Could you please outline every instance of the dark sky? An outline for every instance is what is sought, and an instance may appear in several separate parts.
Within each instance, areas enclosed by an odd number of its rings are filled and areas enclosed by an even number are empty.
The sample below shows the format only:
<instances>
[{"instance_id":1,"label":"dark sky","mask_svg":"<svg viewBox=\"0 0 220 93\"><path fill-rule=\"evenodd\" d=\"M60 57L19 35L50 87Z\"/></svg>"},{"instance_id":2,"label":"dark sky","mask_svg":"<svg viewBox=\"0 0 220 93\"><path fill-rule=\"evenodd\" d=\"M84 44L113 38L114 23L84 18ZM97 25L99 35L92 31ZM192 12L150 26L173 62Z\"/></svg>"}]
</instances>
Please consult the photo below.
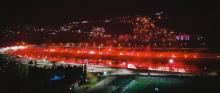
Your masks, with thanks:
<instances>
[{"instance_id":1,"label":"dark sky","mask_svg":"<svg viewBox=\"0 0 220 93\"><path fill-rule=\"evenodd\" d=\"M219 10L218 3L211 0L208 0L202 3L201 0L162 0L132 0L134 1L126 0L96 0L71 0L67 1L63 0L58 1L52 0L5 0L6 2L1 1L0 6L0 23L3 24L61 24L70 21L72 21L74 17L100 18L106 16L113 16L130 15L139 14L148 15L155 12L160 11L167 11L168 15L175 19L175 22L182 25L187 24L197 25L201 26L208 24L208 26L219 26L218 20L220 16Z\"/></svg>"}]
</instances>

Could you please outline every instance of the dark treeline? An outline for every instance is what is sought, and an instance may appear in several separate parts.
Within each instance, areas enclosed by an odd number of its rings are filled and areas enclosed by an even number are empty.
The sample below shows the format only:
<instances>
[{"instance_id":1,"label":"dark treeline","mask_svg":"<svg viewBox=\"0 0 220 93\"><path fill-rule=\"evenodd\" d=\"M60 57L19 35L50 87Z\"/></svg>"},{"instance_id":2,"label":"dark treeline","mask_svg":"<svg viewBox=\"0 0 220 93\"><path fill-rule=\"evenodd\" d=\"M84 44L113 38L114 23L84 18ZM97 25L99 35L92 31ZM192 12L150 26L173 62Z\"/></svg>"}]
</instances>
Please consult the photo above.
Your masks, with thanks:
<instances>
[{"instance_id":1,"label":"dark treeline","mask_svg":"<svg viewBox=\"0 0 220 93\"><path fill-rule=\"evenodd\" d=\"M80 83L79 84L84 82L85 75L83 70L83 66L59 66L47 67L41 68L29 65L25 65L15 61L9 60L2 57L5 55L0 55L0 91L4 91L4 93L69 93L71 92L72 84L76 82Z\"/></svg>"}]
</instances>

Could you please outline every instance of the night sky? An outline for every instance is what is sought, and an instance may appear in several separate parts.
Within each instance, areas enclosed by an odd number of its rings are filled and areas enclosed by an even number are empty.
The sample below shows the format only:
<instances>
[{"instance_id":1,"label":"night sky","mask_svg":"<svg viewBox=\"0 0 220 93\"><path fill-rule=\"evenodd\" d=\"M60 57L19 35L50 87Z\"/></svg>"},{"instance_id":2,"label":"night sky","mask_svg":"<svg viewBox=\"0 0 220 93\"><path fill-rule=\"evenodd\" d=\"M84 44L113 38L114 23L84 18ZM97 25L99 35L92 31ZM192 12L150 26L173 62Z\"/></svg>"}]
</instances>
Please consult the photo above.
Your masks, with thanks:
<instances>
[{"instance_id":1,"label":"night sky","mask_svg":"<svg viewBox=\"0 0 220 93\"><path fill-rule=\"evenodd\" d=\"M0 5L0 23L3 24L58 24L62 24L68 22L74 21L74 17L83 18L93 18L91 19L99 18L119 16L128 15L134 15L139 14L146 15L150 15L153 13L161 11L166 11L167 15L173 18L174 24L184 27L190 26L197 27L218 28L219 22L218 22L220 14L218 10L219 8L218 3L213 1L209 2L194 1L190 0L132 0L134 1L123 0L119 1L119 0L89 0L85 1L81 0L72 0L66 1L62 0L58 1L52 0L12 0L4 0L8 2L1 2Z\"/></svg>"}]
</instances>

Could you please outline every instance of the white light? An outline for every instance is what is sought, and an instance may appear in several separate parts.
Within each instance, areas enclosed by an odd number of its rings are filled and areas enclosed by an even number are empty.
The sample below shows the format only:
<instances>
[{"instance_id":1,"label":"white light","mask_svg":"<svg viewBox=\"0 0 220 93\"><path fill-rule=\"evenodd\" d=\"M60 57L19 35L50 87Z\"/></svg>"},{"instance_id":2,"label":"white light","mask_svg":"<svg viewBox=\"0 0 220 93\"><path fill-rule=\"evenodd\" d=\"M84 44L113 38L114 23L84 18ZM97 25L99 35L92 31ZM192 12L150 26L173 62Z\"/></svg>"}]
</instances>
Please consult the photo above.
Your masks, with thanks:
<instances>
[{"instance_id":1,"label":"white light","mask_svg":"<svg viewBox=\"0 0 220 93\"><path fill-rule=\"evenodd\" d=\"M119 54L120 55L124 55L121 51Z\"/></svg>"},{"instance_id":2,"label":"white light","mask_svg":"<svg viewBox=\"0 0 220 93\"><path fill-rule=\"evenodd\" d=\"M155 92L156 90L158 93L159 89L160 88L155 88Z\"/></svg>"},{"instance_id":3,"label":"white light","mask_svg":"<svg viewBox=\"0 0 220 93\"><path fill-rule=\"evenodd\" d=\"M95 51L89 51L89 54L95 54Z\"/></svg>"},{"instance_id":4,"label":"white light","mask_svg":"<svg viewBox=\"0 0 220 93\"><path fill-rule=\"evenodd\" d=\"M148 68L149 70L153 70L153 68L149 67Z\"/></svg>"},{"instance_id":5,"label":"white light","mask_svg":"<svg viewBox=\"0 0 220 93\"><path fill-rule=\"evenodd\" d=\"M197 58L196 54L195 56L194 54L194 58Z\"/></svg>"},{"instance_id":6,"label":"white light","mask_svg":"<svg viewBox=\"0 0 220 93\"><path fill-rule=\"evenodd\" d=\"M107 75L107 72L106 71L102 74Z\"/></svg>"},{"instance_id":7,"label":"white light","mask_svg":"<svg viewBox=\"0 0 220 93\"><path fill-rule=\"evenodd\" d=\"M128 64L128 68L135 68L133 69L137 68L132 64Z\"/></svg>"},{"instance_id":8,"label":"white light","mask_svg":"<svg viewBox=\"0 0 220 93\"><path fill-rule=\"evenodd\" d=\"M57 50L53 49L50 49L50 52L55 52Z\"/></svg>"},{"instance_id":9,"label":"white light","mask_svg":"<svg viewBox=\"0 0 220 93\"><path fill-rule=\"evenodd\" d=\"M99 54L102 54L102 52L99 52Z\"/></svg>"},{"instance_id":10,"label":"white light","mask_svg":"<svg viewBox=\"0 0 220 93\"><path fill-rule=\"evenodd\" d=\"M126 65L125 61L124 63L123 61L122 65Z\"/></svg>"},{"instance_id":11,"label":"white light","mask_svg":"<svg viewBox=\"0 0 220 93\"><path fill-rule=\"evenodd\" d=\"M175 58L176 57L173 53L172 57Z\"/></svg>"},{"instance_id":12,"label":"white light","mask_svg":"<svg viewBox=\"0 0 220 93\"><path fill-rule=\"evenodd\" d=\"M82 52L78 50L77 53L81 53Z\"/></svg>"},{"instance_id":13,"label":"white light","mask_svg":"<svg viewBox=\"0 0 220 93\"><path fill-rule=\"evenodd\" d=\"M185 53L184 57L187 58L188 57Z\"/></svg>"},{"instance_id":14,"label":"white light","mask_svg":"<svg viewBox=\"0 0 220 93\"><path fill-rule=\"evenodd\" d=\"M15 51L20 49L24 49L28 47L25 46L11 46L13 47L8 47L2 48L1 47L0 52L5 52L10 50Z\"/></svg>"},{"instance_id":15,"label":"white light","mask_svg":"<svg viewBox=\"0 0 220 93\"><path fill-rule=\"evenodd\" d=\"M169 63L173 63L175 61L173 59L169 59Z\"/></svg>"}]
</instances>

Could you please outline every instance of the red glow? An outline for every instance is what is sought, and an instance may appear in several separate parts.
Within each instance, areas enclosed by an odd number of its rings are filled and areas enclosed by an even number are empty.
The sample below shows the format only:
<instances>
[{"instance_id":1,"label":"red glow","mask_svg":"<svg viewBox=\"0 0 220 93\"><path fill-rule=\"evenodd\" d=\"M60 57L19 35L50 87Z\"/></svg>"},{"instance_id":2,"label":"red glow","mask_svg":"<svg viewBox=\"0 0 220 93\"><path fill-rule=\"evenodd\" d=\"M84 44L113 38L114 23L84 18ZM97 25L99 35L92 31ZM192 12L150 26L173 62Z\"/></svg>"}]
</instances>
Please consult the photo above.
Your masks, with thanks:
<instances>
[{"instance_id":1,"label":"red glow","mask_svg":"<svg viewBox=\"0 0 220 93\"><path fill-rule=\"evenodd\" d=\"M66 62L70 62L80 64L84 64L85 62L80 59L84 58L88 58L89 60L89 64L97 65L101 65L115 67L131 68L140 69L147 69L162 70L162 69L166 71L168 66L169 70L174 72L177 71L181 71L185 70L187 72L191 72L185 69L191 69L190 70L196 69L197 68L187 66L184 62L185 59L195 60L195 58L204 59L219 59L215 56L219 56L219 54L198 53L191 52L187 53L179 52L148 52L133 50L112 48L110 53L109 48L103 49L99 49L93 48L89 49L89 48L84 49L72 47L64 48L66 47L28 47L21 50L11 51L7 51L8 54L17 55L21 55L19 56L28 58L37 59L44 59L50 61L55 61L59 62L63 61ZM158 62L153 61L156 59L162 59L162 61ZM174 59L175 57L175 61L174 63ZM102 59L101 61L98 59ZM167 59L171 59L167 61ZM163 64L160 62L164 62Z\"/></svg>"}]
</instances>

